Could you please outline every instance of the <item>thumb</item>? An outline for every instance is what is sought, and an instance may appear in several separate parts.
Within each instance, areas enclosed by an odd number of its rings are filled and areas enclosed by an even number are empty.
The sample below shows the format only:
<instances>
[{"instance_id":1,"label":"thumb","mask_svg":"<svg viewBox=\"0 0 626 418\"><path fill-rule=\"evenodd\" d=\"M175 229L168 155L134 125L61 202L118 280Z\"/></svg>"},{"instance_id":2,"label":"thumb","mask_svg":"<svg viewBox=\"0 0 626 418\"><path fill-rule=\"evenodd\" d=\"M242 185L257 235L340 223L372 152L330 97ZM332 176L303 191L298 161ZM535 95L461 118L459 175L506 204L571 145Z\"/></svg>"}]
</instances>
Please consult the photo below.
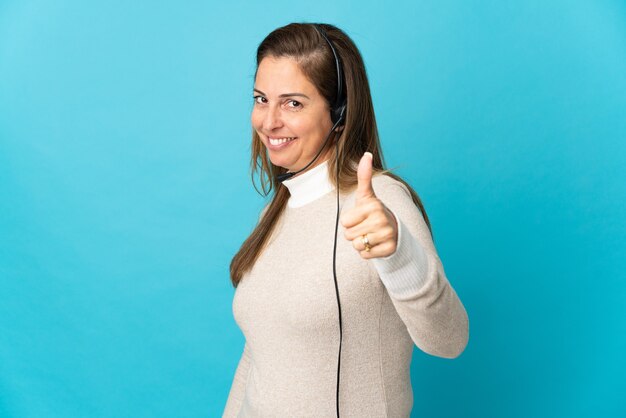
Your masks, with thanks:
<instances>
[{"instance_id":1,"label":"thumb","mask_svg":"<svg viewBox=\"0 0 626 418\"><path fill-rule=\"evenodd\" d=\"M372 186L372 176L373 170L372 165L373 157L370 152L365 152L359 163L357 170L357 174L358 184L356 194L356 200L372 197L376 197Z\"/></svg>"}]
</instances>

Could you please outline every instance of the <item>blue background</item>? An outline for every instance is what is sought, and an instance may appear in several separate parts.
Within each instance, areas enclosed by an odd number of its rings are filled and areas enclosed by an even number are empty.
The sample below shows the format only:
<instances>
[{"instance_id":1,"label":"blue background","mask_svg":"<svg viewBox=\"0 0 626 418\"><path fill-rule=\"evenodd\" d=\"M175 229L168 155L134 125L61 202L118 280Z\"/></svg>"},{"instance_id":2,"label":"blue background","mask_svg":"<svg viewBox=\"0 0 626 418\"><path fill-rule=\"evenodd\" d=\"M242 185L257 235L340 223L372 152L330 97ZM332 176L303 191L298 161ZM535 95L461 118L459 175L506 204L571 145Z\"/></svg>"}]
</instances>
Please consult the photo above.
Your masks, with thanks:
<instances>
[{"instance_id":1,"label":"blue background","mask_svg":"<svg viewBox=\"0 0 626 418\"><path fill-rule=\"evenodd\" d=\"M264 201L251 187L248 166L255 48L269 31L293 21L321 21L339 25L357 42L366 62L387 162L419 191L432 222L437 246L449 278L470 315L470 343L460 358L450 361L415 350L412 367L416 417L626 417L626 207L626 4L622 1L490 1L312 2L107 2L3 0L0 4L0 417L220 417L244 340L232 317L228 263L253 226Z\"/></svg>"}]
</instances>

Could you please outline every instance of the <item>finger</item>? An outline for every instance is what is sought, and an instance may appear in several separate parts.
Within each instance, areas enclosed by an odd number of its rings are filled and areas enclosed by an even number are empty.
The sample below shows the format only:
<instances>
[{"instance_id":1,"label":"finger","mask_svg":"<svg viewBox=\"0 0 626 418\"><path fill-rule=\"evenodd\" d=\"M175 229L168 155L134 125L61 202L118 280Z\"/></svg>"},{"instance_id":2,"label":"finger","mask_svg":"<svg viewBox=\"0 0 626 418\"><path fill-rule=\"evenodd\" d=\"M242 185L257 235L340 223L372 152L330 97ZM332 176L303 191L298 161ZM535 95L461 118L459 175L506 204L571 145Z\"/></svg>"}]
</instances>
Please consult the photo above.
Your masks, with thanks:
<instances>
[{"instance_id":1,"label":"finger","mask_svg":"<svg viewBox=\"0 0 626 418\"><path fill-rule=\"evenodd\" d=\"M382 233L375 233L372 232L360 235L359 235L354 238L350 240L354 248L359 251L362 251L366 249L364 235L366 236L369 244L370 248L373 248L378 245L388 240L390 238L386 234Z\"/></svg>"},{"instance_id":2,"label":"finger","mask_svg":"<svg viewBox=\"0 0 626 418\"><path fill-rule=\"evenodd\" d=\"M374 258L387 257L394 253L396 248L394 244L390 242L385 242L371 248L370 251L360 251L360 256L364 259L370 259Z\"/></svg>"},{"instance_id":3,"label":"finger","mask_svg":"<svg viewBox=\"0 0 626 418\"><path fill-rule=\"evenodd\" d=\"M371 226L361 224L351 228L344 230L344 237L348 240L361 239L359 238L366 234L371 242L378 243L388 240L393 240L397 237L394 228L389 225L381 227Z\"/></svg>"},{"instance_id":4,"label":"finger","mask_svg":"<svg viewBox=\"0 0 626 418\"><path fill-rule=\"evenodd\" d=\"M357 170L357 174L358 184L356 194L356 199L357 203L361 200L370 197L376 197L372 185L372 180L373 166L372 168L373 157L370 152L365 152L360 161Z\"/></svg>"},{"instance_id":5,"label":"finger","mask_svg":"<svg viewBox=\"0 0 626 418\"><path fill-rule=\"evenodd\" d=\"M380 229L387 226L393 227L395 224L391 223L389 218L384 211L384 207L381 202L376 199L372 199L365 203L351 209L341 216L340 220L343 227L347 230L353 229L355 231L363 233ZM359 228L358 230L354 228Z\"/></svg>"},{"instance_id":6,"label":"finger","mask_svg":"<svg viewBox=\"0 0 626 418\"><path fill-rule=\"evenodd\" d=\"M350 228L364 221L372 213L381 208L381 206L377 200L370 200L369 202L363 203L359 206L355 206L341 215L340 221L344 228Z\"/></svg>"},{"instance_id":7,"label":"finger","mask_svg":"<svg viewBox=\"0 0 626 418\"><path fill-rule=\"evenodd\" d=\"M365 210L352 210L348 212L341 216L340 222L344 228L351 228L359 224L364 221L367 217L369 213ZM355 207L354 209L359 209Z\"/></svg>"}]
</instances>

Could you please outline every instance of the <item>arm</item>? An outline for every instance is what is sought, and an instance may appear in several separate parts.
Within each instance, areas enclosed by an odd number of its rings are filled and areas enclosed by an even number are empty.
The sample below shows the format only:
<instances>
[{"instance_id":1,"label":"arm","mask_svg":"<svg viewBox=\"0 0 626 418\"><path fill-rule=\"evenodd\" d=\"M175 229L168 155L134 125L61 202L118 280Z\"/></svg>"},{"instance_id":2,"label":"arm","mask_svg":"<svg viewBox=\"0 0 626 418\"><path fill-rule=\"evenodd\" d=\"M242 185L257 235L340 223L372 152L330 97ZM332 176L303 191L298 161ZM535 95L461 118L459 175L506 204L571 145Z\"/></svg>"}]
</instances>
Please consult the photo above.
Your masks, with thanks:
<instances>
[{"instance_id":1,"label":"arm","mask_svg":"<svg viewBox=\"0 0 626 418\"><path fill-rule=\"evenodd\" d=\"M243 352L236 370L223 415L223 418L237 417L241 408L242 403L245 396L245 390L250 369L250 355L247 343L245 343Z\"/></svg>"},{"instance_id":2,"label":"arm","mask_svg":"<svg viewBox=\"0 0 626 418\"><path fill-rule=\"evenodd\" d=\"M376 191L377 196L395 216L398 228L398 241L396 251L388 257L371 259L374 264L398 314L405 324L413 341L422 351L439 357L454 358L460 355L466 347L469 336L469 323L467 313L456 293L448 281L441 261L438 256L428 228L419 210L413 202L409 192L401 183L384 181L385 185Z\"/></svg>"}]
</instances>

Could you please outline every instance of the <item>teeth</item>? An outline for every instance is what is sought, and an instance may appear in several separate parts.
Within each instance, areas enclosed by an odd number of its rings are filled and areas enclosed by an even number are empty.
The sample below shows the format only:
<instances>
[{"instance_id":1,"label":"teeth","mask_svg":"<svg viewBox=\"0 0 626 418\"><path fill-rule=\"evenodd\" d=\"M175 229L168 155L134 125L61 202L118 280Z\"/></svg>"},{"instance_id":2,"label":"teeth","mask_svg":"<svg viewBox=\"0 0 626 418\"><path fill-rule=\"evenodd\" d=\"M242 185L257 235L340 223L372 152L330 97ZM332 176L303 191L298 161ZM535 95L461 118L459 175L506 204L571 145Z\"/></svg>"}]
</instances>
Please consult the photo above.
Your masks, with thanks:
<instances>
[{"instance_id":1,"label":"teeth","mask_svg":"<svg viewBox=\"0 0 626 418\"><path fill-rule=\"evenodd\" d=\"M276 145L283 144L283 143L291 141L295 139L295 137L289 137L285 138L269 138L269 141L271 145Z\"/></svg>"}]
</instances>

